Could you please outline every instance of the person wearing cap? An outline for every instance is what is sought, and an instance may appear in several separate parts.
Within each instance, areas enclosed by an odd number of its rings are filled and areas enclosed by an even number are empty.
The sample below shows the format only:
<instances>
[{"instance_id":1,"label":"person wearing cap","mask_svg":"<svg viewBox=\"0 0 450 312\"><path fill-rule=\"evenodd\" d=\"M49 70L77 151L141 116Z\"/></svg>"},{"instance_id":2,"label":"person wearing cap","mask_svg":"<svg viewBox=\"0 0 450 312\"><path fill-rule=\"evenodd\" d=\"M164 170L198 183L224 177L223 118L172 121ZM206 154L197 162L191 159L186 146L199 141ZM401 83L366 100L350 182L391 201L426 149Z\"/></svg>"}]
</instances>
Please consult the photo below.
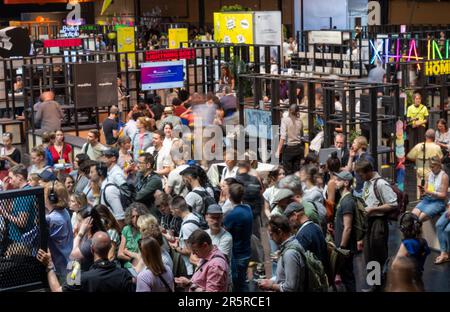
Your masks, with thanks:
<instances>
[{"instance_id":1,"label":"person wearing cap","mask_svg":"<svg viewBox=\"0 0 450 312\"><path fill-rule=\"evenodd\" d=\"M290 189L284 188L276 188L274 191L274 195L272 203L271 212L270 216L277 215L281 215L289 204L295 201L295 194Z\"/></svg>"},{"instance_id":2,"label":"person wearing cap","mask_svg":"<svg viewBox=\"0 0 450 312\"><path fill-rule=\"evenodd\" d=\"M287 206L284 212L284 214L289 220L292 229L296 231L296 238L305 250L308 250L314 254L322 263L327 273L329 266L329 260L327 246L324 235L320 227L308 218L305 212L305 208L302 203L294 202Z\"/></svg>"},{"instance_id":3,"label":"person wearing cap","mask_svg":"<svg viewBox=\"0 0 450 312\"><path fill-rule=\"evenodd\" d=\"M353 175L347 171L342 171L335 174L336 178L336 186L341 194L341 198L336 208L336 214L334 226L335 245L343 249L351 250L352 251L345 260L344 264L343 264L339 273L347 292L356 292L356 282L353 267L353 255L357 250L357 243L355 233L353 230L353 218L356 212L356 202L352 195Z\"/></svg>"},{"instance_id":4,"label":"person wearing cap","mask_svg":"<svg viewBox=\"0 0 450 312\"><path fill-rule=\"evenodd\" d=\"M41 185L44 183L52 182L57 180L57 178L54 174L54 173L48 170L45 170L38 174L39 180Z\"/></svg>"},{"instance_id":5,"label":"person wearing cap","mask_svg":"<svg viewBox=\"0 0 450 312\"><path fill-rule=\"evenodd\" d=\"M208 206L206 213L206 220L209 227L206 231L210 236L212 240L213 245L216 245L221 252L226 255L228 259L231 259L231 255L233 243L231 234L224 229L222 225L223 219L223 212L221 206L217 204Z\"/></svg>"},{"instance_id":6,"label":"person wearing cap","mask_svg":"<svg viewBox=\"0 0 450 312\"><path fill-rule=\"evenodd\" d=\"M276 153L278 157L282 156L282 162L287 174L291 174L299 170L301 160L304 156L304 150L302 145L303 125L299 117L299 106L296 104L292 104L289 108L289 115L285 117L281 120L280 131L280 138L278 147Z\"/></svg>"},{"instance_id":7,"label":"person wearing cap","mask_svg":"<svg viewBox=\"0 0 450 312\"><path fill-rule=\"evenodd\" d=\"M110 149L103 151L104 161L106 164L108 168L108 182L114 184L119 187L127 182L126 181L125 175L123 171L117 163L119 156L119 151L115 148L110 148Z\"/></svg>"},{"instance_id":8,"label":"person wearing cap","mask_svg":"<svg viewBox=\"0 0 450 312\"><path fill-rule=\"evenodd\" d=\"M110 146L114 145L116 143L119 136L119 124L117 120L118 119L118 115L119 109L114 105L112 106L111 106L109 115L103 122L102 126L103 132L105 136L105 140L107 145Z\"/></svg>"},{"instance_id":9,"label":"person wearing cap","mask_svg":"<svg viewBox=\"0 0 450 312\"><path fill-rule=\"evenodd\" d=\"M181 122L181 118L177 116L173 115L173 107L171 106L166 106L164 109L164 115L162 116L166 116L160 121L158 128L159 130L163 130L165 125L165 124L170 123L174 126L172 127L175 128L181 127L182 123Z\"/></svg>"}]
</instances>

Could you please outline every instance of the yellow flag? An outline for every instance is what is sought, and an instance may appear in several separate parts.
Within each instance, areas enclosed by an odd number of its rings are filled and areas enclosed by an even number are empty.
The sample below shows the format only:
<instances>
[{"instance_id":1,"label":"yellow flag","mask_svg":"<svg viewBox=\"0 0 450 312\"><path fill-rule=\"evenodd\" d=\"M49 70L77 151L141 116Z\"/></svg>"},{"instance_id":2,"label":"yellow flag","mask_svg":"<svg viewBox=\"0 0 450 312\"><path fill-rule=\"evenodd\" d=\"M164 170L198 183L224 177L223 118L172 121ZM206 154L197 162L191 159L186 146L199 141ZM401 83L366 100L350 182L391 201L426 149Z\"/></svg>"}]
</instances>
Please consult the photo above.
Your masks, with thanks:
<instances>
[{"instance_id":1,"label":"yellow flag","mask_svg":"<svg viewBox=\"0 0 450 312\"><path fill-rule=\"evenodd\" d=\"M101 14L102 16L103 14L111 4L112 2L112 0L104 0L102 5Z\"/></svg>"}]
</instances>

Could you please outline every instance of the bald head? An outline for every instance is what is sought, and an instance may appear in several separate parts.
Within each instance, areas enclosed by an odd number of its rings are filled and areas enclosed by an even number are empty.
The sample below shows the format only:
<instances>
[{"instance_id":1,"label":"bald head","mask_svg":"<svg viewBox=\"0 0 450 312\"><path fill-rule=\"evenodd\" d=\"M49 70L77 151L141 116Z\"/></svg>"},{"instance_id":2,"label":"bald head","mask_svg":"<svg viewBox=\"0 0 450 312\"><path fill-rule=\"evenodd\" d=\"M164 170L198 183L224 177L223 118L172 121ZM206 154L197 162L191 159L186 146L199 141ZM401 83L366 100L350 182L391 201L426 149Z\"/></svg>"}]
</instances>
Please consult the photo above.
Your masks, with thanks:
<instances>
[{"instance_id":1,"label":"bald head","mask_svg":"<svg viewBox=\"0 0 450 312\"><path fill-rule=\"evenodd\" d=\"M429 141L434 142L435 140L435 130L431 129L428 129L425 134L425 137L427 141Z\"/></svg>"},{"instance_id":2,"label":"bald head","mask_svg":"<svg viewBox=\"0 0 450 312\"><path fill-rule=\"evenodd\" d=\"M112 245L111 240L109 236L106 232L98 231L100 232L96 232L92 238L92 250L95 256L102 259L107 259L108 257L109 249L110 251Z\"/></svg>"}]
</instances>

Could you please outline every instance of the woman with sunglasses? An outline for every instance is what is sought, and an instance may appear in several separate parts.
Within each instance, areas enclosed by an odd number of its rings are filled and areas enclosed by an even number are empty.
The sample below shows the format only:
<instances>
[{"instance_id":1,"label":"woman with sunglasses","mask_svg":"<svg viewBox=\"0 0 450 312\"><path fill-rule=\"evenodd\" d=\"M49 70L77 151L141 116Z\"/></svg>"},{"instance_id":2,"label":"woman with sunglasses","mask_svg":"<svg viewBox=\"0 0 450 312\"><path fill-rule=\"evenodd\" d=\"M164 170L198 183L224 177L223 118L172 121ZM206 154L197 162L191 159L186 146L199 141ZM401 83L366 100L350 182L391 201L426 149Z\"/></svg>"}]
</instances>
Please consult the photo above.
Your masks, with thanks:
<instances>
[{"instance_id":1,"label":"woman with sunglasses","mask_svg":"<svg viewBox=\"0 0 450 312\"><path fill-rule=\"evenodd\" d=\"M13 134L9 132L4 132L2 136L3 146L0 150L0 179L5 178L8 174L9 168L13 167L21 162L21 154L19 150L12 146L13 138Z\"/></svg>"}]
</instances>

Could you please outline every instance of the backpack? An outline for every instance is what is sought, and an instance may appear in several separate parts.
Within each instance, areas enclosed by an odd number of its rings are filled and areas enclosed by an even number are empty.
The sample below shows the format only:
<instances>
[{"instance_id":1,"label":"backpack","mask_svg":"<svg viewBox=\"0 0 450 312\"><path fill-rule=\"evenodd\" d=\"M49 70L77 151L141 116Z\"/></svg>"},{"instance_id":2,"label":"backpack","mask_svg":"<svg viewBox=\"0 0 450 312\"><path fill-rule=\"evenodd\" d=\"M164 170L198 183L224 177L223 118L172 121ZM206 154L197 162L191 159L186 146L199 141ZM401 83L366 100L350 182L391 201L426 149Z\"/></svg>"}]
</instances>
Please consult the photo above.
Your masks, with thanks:
<instances>
[{"instance_id":1,"label":"backpack","mask_svg":"<svg viewBox=\"0 0 450 312\"><path fill-rule=\"evenodd\" d=\"M207 191L194 190L193 192L197 194L202 197L203 203L200 213L203 217L206 213L207 209L210 205L217 204L216 200L212 197L210 195Z\"/></svg>"},{"instance_id":2,"label":"backpack","mask_svg":"<svg viewBox=\"0 0 450 312\"><path fill-rule=\"evenodd\" d=\"M357 242L358 241L363 240L366 234L367 230L367 214L365 209L366 205L364 200L362 198L355 196L352 195L352 197L355 202L356 207L354 216L353 217L353 223L352 225L355 232L355 237Z\"/></svg>"},{"instance_id":3,"label":"backpack","mask_svg":"<svg viewBox=\"0 0 450 312\"><path fill-rule=\"evenodd\" d=\"M261 186L257 178L254 178L254 181L244 181L238 177L236 179L244 185L244 190L243 203L249 205L252 209L253 216L254 215L260 215L262 209L262 205Z\"/></svg>"},{"instance_id":4,"label":"backpack","mask_svg":"<svg viewBox=\"0 0 450 312\"><path fill-rule=\"evenodd\" d=\"M170 255L173 262L173 272L172 272L174 277L178 277L182 276L186 277L188 276L187 271L187 269L181 254L174 250L175 249L170 248L169 251L169 255Z\"/></svg>"},{"instance_id":5,"label":"backpack","mask_svg":"<svg viewBox=\"0 0 450 312\"><path fill-rule=\"evenodd\" d=\"M397 197L397 206L396 206L388 213L387 214L388 219L394 221L398 221L399 216L404 213L406 212L408 204L409 204L409 200L408 196L406 192L402 191L394 184L388 184L396 195ZM384 180L381 178L377 178L374 183L374 187L373 185L375 195L378 201L383 204L382 197L378 190L378 181L380 180Z\"/></svg>"},{"instance_id":6,"label":"backpack","mask_svg":"<svg viewBox=\"0 0 450 312\"><path fill-rule=\"evenodd\" d=\"M110 207L110 205L107 200L105 194L106 190L108 186L113 186L119 189L120 193L120 199L122 207L124 210L128 207L134 202L136 194L135 186L131 184L125 183L120 186L116 186L118 185L112 183L108 183L105 187L103 193L102 192L103 199L106 205L106 206Z\"/></svg>"},{"instance_id":7,"label":"backpack","mask_svg":"<svg viewBox=\"0 0 450 312\"><path fill-rule=\"evenodd\" d=\"M193 220L188 220L182 223L183 224L191 223L196 225L197 226L201 229L203 230L207 230L209 227L204 217L200 213L193 211L191 212L197 217L199 221Z\"/></svg>"},{"instance_id":8,"label":"backpack","mask_svg":"<svg viewBox=\"0 0 450 312\"><path fill-rule=\"evenodd\" d=\"M281 257L289 249L295 250L300 253L304 261L305 265L305 285L304 292L327 292L329 287L328 280L325 270L321 261L317 259L313 253L309 251L305 251L301 248L290 245L282 252Z\"/></svg>"}]
</instances>

